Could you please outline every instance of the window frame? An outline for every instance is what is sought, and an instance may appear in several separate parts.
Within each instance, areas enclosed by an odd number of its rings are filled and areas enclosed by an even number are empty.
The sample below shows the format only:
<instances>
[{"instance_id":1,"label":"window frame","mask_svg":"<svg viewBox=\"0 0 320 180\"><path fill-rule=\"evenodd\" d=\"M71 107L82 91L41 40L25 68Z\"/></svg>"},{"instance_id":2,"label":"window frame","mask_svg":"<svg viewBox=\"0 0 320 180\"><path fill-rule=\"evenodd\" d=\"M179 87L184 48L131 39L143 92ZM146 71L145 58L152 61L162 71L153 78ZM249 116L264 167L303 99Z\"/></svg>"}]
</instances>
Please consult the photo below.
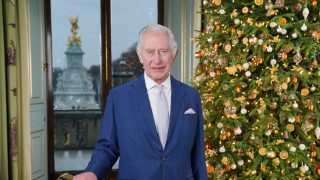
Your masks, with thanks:
<instances>
[{"instance_id":1,"label":"window frame","mask_svg":"<svg viewBox=\"0 0 320 180\"><path fill-rule=\"evenodd\" d=\"M53 79L52 53L52 49L51 12L51 0L47 0L49 1L44 1L45 15L45 34L46 56L48 68L47 75L47 94L48 122L47 126L48 130L47 140L48 144L48 176L50 180L54 180L58 178L63 172L55 171L54 148L54 119L53 100L54 94L52 81ZM101 77L102 84L101 95L101 100L102 106L101 110L104 111L105 107L106 100L109 91L112 87L112 70L111 47L111 17L110 0L100 0L101 10L100 8L101 17L100 21L101 31ZM157 0L158 12L158 23L163 25L164 21L164 0ZM117 170L111 170L108 176L111 179L115 179L117 174ZM77 171L69 171L68 173L73 174L77 174L81 172Z\"/></svg>"}]
</instances>

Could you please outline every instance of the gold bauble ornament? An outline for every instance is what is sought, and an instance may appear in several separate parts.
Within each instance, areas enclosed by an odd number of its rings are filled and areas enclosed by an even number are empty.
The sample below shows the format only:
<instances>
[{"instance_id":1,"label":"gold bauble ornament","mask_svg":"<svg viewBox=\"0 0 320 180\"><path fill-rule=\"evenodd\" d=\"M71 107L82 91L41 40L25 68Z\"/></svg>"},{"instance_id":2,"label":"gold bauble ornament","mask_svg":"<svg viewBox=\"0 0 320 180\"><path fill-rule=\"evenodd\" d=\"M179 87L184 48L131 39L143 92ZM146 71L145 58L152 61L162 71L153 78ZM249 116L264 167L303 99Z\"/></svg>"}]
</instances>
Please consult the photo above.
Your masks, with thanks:
<instances>
[{"instance_id":1,"label":"gold bauble ornament","mask_svg":"<svg viewBox=\"0 0 320 180\"><path fill-rule=\"evenodd\" d=\"M298 81L298 78L296 77L295 76L292 80L292 81L295 85Z\"/></svg>"},{"instance_id":2,"label":"gold bauble ornament","mask_svg":"<svg viewBox=\"0 0 320 180\"><path fill-rule=\"evenodd\" d=\"M246 45L248 42L249 41L247 37L245 37L242 39L242 43Z\"/></svg>"},{"instance_id":3,"label":"gold bauble ornament","mask_svg":"<svg viewBox=\"0 0 320 180\"><path fill-rule=\"evenodd\" d=\"M241 86L236 86L236 92L239 93L241 92Z\"/></svg>"},{"instance_id":4,"label":"gold bauble ornament","mask_svg":"<svg viewBox=\"0 0 320 180\"><path fill-rule=\"evenodd\" d=\"M261 156L265 156L267 153L267 149L263 147L259 149L259 153Z\"/></svg>"},{"instance_id":5,"label":"gold bauble ornament","mask_svg":"<svg viewBox=\"0 0 320 180\"><path fill-rule=\"evenodd\" d=\"M233 26L230 30L231 34L234 34L236 31L234 27Z\"/></svg>"},{"instance_id":6,"label":"gold bauble ornament","mask_svg":"<svg viewBox=\"0 0 320 180\"><path fill-rule=\"evenodd\" d=\"M214 0L213 3L218 6L221 5L221 0Z\"/></svg>"},{"instance_id":7,"label":"gold bauble ornament","mask_svg":"<svg viewBox=\"0 0 320 180\"><path fill-rule=\"evenodd\" d=\"M314 109L314 105L312 103L308 108L309 110L313 111Z\"/></svg>"},{"instance_id":8,"label":"gold bauble ornament","mask_svg":"<svg viewBox=\"0 0 320 180\"><path fill-rule=\"evenodd\" d=\"M287 77L285 80L286 83L290 83L291 79L290 77Z\"/></svg>"},{"instance_id":9,"label":"gold bauble ornament","mask_svg":"<svg viewBox=\"0 0 320 180\"><path fill-rule=\"evenodd\" d=\"M224 49L228 54L231 50L231 45L230 44L226 44Z\"/></svg>"},{"instance_id":10,"label":"gold bauble ornament","mask_svg":"<svg viewBox=\"0 0 320 180\"><path fill-rule=\"evenodd\" d=\"M309 90L307 88L303 88L301 91L301 95L304 96L308 96L309 94Z\"/></svg>"},{"instance_id":11,"label":"gold bauble ornament","mask_svg":"<svg viewBox=\"0 0 320 180\"><path fill-rule=\"evenodd\" d=\"M251 99L255 99L257 97L258 93L259 92L255 89L249 94L248 98Z\"/></svg>"},{"instance_id":12,"label":"gold bauble ornament","mask_svg":"<svg viewBox=\"0 0 320 180\"><path fill-rule=\"evenodd\" d=\"M276 145L282 144L284 141L281 139L277 139L276 141Z\"/></svg>"},{"instance_id":13,"label":"gold bauble ornament","mask_svg":"<svg viewBox=\"0 0 320 180\"><path fill-rule=\"evenodd\" d=\"M222 141L226 139L228 137L224 134L222 134L218 137L220 137L220 141L221 139Z\"/></svg>"},{"instance_id":14,"label":"gold bauble ornament","mask_svg":"<svg viewBox=\"0 0 320 180\"><path fill-rule=\"evenodd\" d=\"M214 46L215 49L218 49L218 45L219 47L218 43L215 43Z\"/></svg>"},{"instance_id":15,"label":"gold bauble ornament","mask_svg":"<svg viewBox=\"0 0 320 180\"><path fill-rule=\"evenodd\" d=\"M221 75L221 73L220 69L216 69L215 71L216 75L217 76Z\"/></svg>"},{"instance_id":16,"label":"gold bauble ornament","mask_svg":"<svg viewBox=\"0 0 320 180\"><path fill-rule=\"evenodd\" d=\"M209 165L207 167L207 172L210 173L214 173L215 169L213 166Z\"/></svg>"},{"instance_id":17,"label":"gold bauble ornament","mask_svg":"<svg viewBox=\"0 0 320 180\"><path fill-rule=\"evenodd\" d=\"M287 159L289 155L287 151L286 150L282 150L279 155L282 160L283 158L283 160Z\"/></svg>"},{"instance_id":18,"label":"gold bauble ornament","mask_svg":"<svg viewBox=\"0 0 320 180\"><path fill-rule=\"evenodd\" d=\"M317 171L318 175L320 175L320 168L318 168Z\"/></svg>"},{"instance_id":19,"label":"gold bauble ornament","mask_svg":"<svg viewBox=\"0 0 320 180\"><path fill-rule=\"evenodd\" d=\"M317 154L316 151L312 151L311 153L311 157L313 157L313 159L316 155Z\"/></svg>"},{"instance_id":20,"label":"gold bauble ornament","mask_svg":"<svg viewBox=\"0 0 320 180\"><path fill-rule=\"evenodd\" d=\"M317 0L313 0L312 3L313 6L317 6Z\"/></svg>"},{"instance_id":21,"label":"gold bauble ornament","mask_svg":"<svg viewBox=\"0 0 320 180\"><path fill-rule=\"evenodd\" d=\"M248 13L249 9L248 7L243 7L242 9L242 13L244 13L244 14Z\"/></svg>"},{"instance_id":22,"label":"gold bauble ornament","mask_svg":"<svg viewBox=\"0 0 320 180\"><path fill-rule=\"evenodd\" d=\"M259 6L260 5L262 5L264 1L262 0L255 0L254 3Z\"/></svg>"},{"instance_id":23,"label":"gold bauble ornament","mask_svg":"<svg viewBox=\"0 0 320 180\"><path fill-rule=\"evenodd\" d=\"M289 132L293 132L295 129L293 124L288 124L286 127Z\"/></svg>"},{"instance_id":24,"label":"gold bauble ornament","mask_svg":"<svg viewBox=\"0 0 320 180\"><path fill-rule=\"evenodd\" d=\"M270 107L270 108L274 110L278 108L277 102L273 102L269 105Z\"/></svg>"},{"instance_id":25,"label":"gold bauble ornament","mask_svg":"<svg viewBox=\"0 0 320 180\"><path fill-rule=\"evenodd\" d=\"M218 23L215 28L218 30L220 30L221 27Z\"/></svg>"},{"instance_id":26,"label":"gold bauble ornament","mask_svg":"<svg viewBox=\"0 0 320 180\"><path fill-rule=\"evenodd\" d=\"M286 18L282 17L281 19L280 17L279 24L281 25L285 25L287 22Z\"/></svg>"},{"instance_id":27,"label":"gold bauble ornament","mask_svg":"<svg viewBox=\"0 0 320 180\"><path fill-rule=\"evenodd\" d=\"M282 60L287 60L287 53L283 52L282 55Z\"/></svg>"},{"instance_id":28,"label":"gold bauble ornament","mask_svg":"<svg viewBox=\"0 0 320 180\"><path fill-rule=\"evenodd\" d=\"M242 36L243 34L243 32L239 30L237 32L238 37Z\"/></svg>"},{"instance_id":29,"label":"gold bauble ornament","mask_svg":"<svg viewBox=\"0 0 320 180\"><path fill-rule=\"evenodd\" d=\"M266 173L267 170L265 165L263 164L262 163L260 169L262 173Z\"/></svg>"},{"instance_id":30,"label":"gold bauble ornament","mask_svg":"<svg viewBox=\"0 0 320 180\"><path fill-rule=\"evenodd\" d=\"M288 84L286 83L282 83L281 85L282 89L286 90L288 88Z\"/></svg>"},{"instance_id":31,"label":"gold bauble ornament","mask_svg":"<svg viewBox=\"0 0 320 180\"><path fill-rule=\"evenodd\" d=\"M228 130L226 134L227 138L231 137L231 132Z\"/></svg>"},{"instance_id":32,"label":"gold bauble ornament","mask_svg":"<svg viewBox=\"0 0 320 180\"><path fill-rule=\"evenodd\" d=\"M229 172L231 170L231 166L229 165L228 164L225 168L225 172Z\"/></svg>"},{"instance_id":33,"label":"gold bauble ornament","mask_svg":"<svg viewBox=\"0 0 320 180\"><path fill-rule=\"evenodd\" d=\"M279 158L275 158L274 160L273 158L273 162L275 165L279 165L280 163L280 159Z\"/></svg>"},{"instance_id":34,"label":"gold bauble ornament","mask_svg":"<svg viewBox=\"0 0 320 180\"><path fill-rule=\"evenodd\" d=\"M209 64L205 64L205 70L208 74L210 72L210 68Z\"/></svg>"},{"instance_id":35,"label":"gold bauble ornament","mask_svg":"<svg viewBox=\"0 0 320 180\"><path fill-rule=\"evenodd\" d=\"M206 52L205 50L201 50L200 53L201 56L203 56L207 53Z\"/></svg>"},{"instance_id":36,"label":"gold bauble ornament","mask_svg":"<svg viewBox=\"0 0 320 180\"><path fill-rule=\"evenodd\" d=\"M215 151L211 150L208 150L207 155L208 153L209 157L215 156Z\"/></svg>"}]
</instances>

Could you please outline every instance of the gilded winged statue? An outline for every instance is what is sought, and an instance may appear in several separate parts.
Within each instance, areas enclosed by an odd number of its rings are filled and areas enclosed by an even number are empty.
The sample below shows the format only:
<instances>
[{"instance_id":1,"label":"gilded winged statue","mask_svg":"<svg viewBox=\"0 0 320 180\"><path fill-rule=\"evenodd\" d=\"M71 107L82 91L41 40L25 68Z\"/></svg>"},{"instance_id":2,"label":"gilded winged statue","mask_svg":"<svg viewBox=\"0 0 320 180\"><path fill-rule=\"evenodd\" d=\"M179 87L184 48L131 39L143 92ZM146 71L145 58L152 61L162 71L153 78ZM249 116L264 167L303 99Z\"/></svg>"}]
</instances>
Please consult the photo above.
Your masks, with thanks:
<instances>
[{"instance_id":1,"label":"gilded winged statue","mask_svg":"<svg viewBox=\"0 0 320 180\"><path fill-rule=\"evenodd\" d=\"M66 45L71 46L73 44L78 45L76 46L81 47L81 40L79 36L77 36L78 31L79 27L78 22L78 17L72 18L74 17L70 18L69 17L69 21L71 25L72 26L70 32L71 30L72 35L70 36L69 36L68 40L68 44Z\"/></svg>"}]
</instances>

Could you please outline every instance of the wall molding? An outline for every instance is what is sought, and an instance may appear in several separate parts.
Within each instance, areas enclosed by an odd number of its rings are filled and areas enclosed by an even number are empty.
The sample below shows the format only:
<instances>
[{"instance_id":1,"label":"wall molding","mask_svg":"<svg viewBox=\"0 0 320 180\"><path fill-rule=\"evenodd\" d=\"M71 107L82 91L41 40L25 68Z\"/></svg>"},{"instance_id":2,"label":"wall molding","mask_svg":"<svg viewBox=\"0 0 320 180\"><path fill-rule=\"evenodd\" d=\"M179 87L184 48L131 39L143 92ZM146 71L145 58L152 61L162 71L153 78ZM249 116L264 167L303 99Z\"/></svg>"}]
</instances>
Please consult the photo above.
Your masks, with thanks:
<instances>
[{"instance_id":1,"label":"wall molding","mask_svg":"<svg viewBox=\"0 0 320 180\"><path fill-rule=\"evenodd\" d=\"M6 72L5 68L6 64L5 62L6 58L5 49L5 44L4 33L5 32L1 31L0 36L0 120L1 118L0 125L0 175L0 179L9 179L9 163L8 159L9 155L8 150L8 141L7 132L8 126L7 116L7 112L6 83ZM0 27L3 31L4 27L3 20L4 18L3 3L0 3Z\"/></svg>"}]
</instances>

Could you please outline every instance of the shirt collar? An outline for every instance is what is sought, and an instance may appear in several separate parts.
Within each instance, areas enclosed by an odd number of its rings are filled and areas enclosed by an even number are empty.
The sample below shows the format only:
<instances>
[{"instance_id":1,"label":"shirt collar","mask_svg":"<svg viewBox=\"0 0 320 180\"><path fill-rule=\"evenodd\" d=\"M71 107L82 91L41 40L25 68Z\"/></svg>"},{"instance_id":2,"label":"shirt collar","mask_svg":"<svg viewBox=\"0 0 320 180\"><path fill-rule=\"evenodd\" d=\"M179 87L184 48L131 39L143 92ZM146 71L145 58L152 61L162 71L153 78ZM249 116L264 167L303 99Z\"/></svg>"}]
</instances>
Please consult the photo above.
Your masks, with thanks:
<instances>
[{"instance_id":1,"label":"shirt collar","mask_svg":"<svg viewBox=\"0 0 320 180\"><path fill-rule=\"evenodd\" d=\"M148 76L144 71L144 76L146 87L148 91L158 84L149 77ZM160 85L162 85L166 88L170 90L171 88L171 82L170 73L169 75L165 81Z\"/></svg>"}]
</instances>

